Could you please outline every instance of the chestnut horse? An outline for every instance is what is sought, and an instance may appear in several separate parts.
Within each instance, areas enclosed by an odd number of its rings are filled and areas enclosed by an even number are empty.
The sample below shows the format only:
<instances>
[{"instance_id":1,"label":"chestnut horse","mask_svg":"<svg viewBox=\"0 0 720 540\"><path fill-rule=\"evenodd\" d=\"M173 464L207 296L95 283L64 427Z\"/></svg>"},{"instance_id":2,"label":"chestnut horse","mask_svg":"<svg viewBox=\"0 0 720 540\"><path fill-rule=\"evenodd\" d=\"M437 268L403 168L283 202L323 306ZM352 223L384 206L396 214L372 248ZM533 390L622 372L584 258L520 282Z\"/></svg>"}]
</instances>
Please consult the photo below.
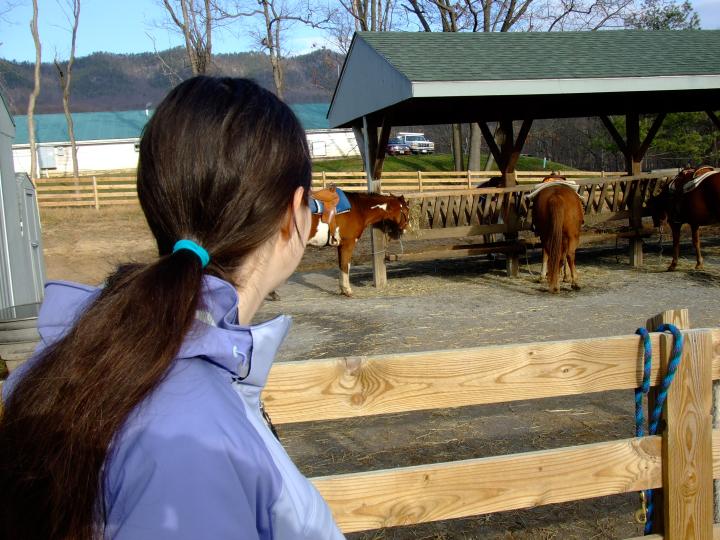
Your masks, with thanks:
<instances>
[{"instance_id":1,"label":"chestnut horse","mask_svg":"<svg viewBox=\"0 0 720 540\"><path fill-rule=\"evenodd\" d=\"M683 223L689 223L692 233L692 240L696 255L696 269L703 269L703 259L701 252L699 230L700 226L720 221L720 170L715 170L710 167L702 167L697 169L691 168L683 169L668 185L664 187L660 194L651 198L648 203L655 228L669 222L673 238L673 256L668 271L676 270L679 255L680 232ZM702 178L698 186L688 191L684 191L683 187L690 182Z\"/></svg>"},{"instance_id":2,"label":"chestnut horse","mask_svg":"<svg viewBox=\"0 0 720 540\"><path fill-rule=\"evenodd\" d=\"M352 192L345 192L351 206L350 210L334 216L336 234L339 240L338 251L338 260L340 271L340 290L343 295L351 297L352 293L349 278L350 264L355 245L367 227L380 223L383 230L393 239L399 238L409 224L409 206L403 196L382 195L370 193ZM321 216L313 214L310 234L310 239L315 238L318 233L318 226L321 221Z\"/></svg>"},{"instance_id":3,"label":"chestnut horse","mask_svg":"<svg viewBox=\"0 0 720 540\"><path fill-rule=\"evenodd\" d=\"M533 230L540 236L543 252L543 260L540 281L544 280L547 275L550 292L555 293L559 292L559 274L561 268L566 261L570 272L572 289L580 289L575 262L575 252L579 242L581 227L584 222L584 213L580 198L572 187L565 184L554 185L550 183L538 189L531 196L533 200L532 211ZM543 183L552 182L546 178ZM561 180L559 176L554 180Z\"/></svg>"}]
</instances>

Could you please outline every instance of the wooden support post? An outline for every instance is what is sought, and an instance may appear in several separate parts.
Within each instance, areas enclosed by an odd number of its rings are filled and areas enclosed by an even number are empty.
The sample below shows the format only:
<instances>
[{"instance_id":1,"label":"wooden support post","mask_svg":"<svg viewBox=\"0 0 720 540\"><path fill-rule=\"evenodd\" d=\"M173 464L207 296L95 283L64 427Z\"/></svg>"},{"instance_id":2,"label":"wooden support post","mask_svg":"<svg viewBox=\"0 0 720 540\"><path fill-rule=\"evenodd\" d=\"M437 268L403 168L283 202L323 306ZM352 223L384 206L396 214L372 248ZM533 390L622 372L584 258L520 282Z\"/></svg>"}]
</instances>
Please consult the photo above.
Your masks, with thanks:
<instances>
[{"instance_id":1,"label":"wooden support post","mask_svg":"<svg viewBox=\"0 0 720 540\"><path fill-rule=\"evenodd\" d=\"M382 158L378 158L381 149L384 157L385 146L379 148L378 132L377 125L364 115L362 131L365 149L363 156L366 171L368 192L380 192L380 180L375 178L376 171L382 171ZM386 240L384 232L374 226L371 230L371 243L374 283L375 287L384 287L387 283L387 270L385 262Z\"/></svg>"},{"instance_id":2,"label":"wooden support post","mask_svg":"<svg viewBox=\"0 0 720 540\"><path fill-rule=\"evenodd\" d=\"M322 171L322 187L324 190L327 186L326 181L326 172L324 171Z\"/></svg>"},{"instance_id":3,"label":"wooden support post","mask_svg":"<svg viewBox=\"0 0 720 540\"><path fill-rule=\"evenodd\" d=\"M662 451L664 495L664 535L667 540L691 539L702 540L711 540L713 524L712 491L713 481L712 432L711 410L712 402L712 363L713 349L711 336L708 330L686 331L682 360L668 393L665 411L667 426L662 435ZM666 335L661 340L661 347L672 348L672 336Z\"/></svg>"},{"instance_id":4,"label":"wooden support post","mask_svg":"<svg viewBox=\"0 0 720 540\"><path fill-rule=\"evenodd\" d=\"M423 184L422 175L422 171L418 171L417 174L419 191L423 191Z\"/></svg>"},{"instance_id":5,"label":"wooden support post","mask_svg":"<svg viewBox=\"0 0 720 540\"><path fill-rule=\"evenodd\" d=\"M639 114L634 112L626 114L626 134L627 138L625 155L626 159L627 171L630 176L635 176L640 174L642 169L642 160L640 136ZM641 192L637 189L632 189L632 199L628 205L630 211L629 224L630 228L637 230L641 228L642 224L642 207ZM632 238L629 242L629 253L630 265L634 267L638 267L642 266L643 258L643 242L641 238Z\"/></svg>"}]
</instances>

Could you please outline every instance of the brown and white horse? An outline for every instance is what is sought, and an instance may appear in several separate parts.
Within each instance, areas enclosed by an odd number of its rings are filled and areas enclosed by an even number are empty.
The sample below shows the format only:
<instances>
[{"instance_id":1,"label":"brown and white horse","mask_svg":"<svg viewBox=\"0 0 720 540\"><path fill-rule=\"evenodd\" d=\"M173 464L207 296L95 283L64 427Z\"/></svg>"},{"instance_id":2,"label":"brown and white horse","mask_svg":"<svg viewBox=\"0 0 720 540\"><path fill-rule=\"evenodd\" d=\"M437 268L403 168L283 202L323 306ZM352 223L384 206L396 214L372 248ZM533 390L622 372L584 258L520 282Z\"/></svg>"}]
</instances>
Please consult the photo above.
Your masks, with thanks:
<instances>
[{"instance_id":1,"label":"brown and white horse","mask_svg":"<svg viewBox=\"0 0 720 540\"><path fill-rule=\"evenodd\" d=\"M383 230L393 239L398 239L408 226L409 222L409 206L403 196L382 195L369 193L351 192L345 192L351 206L350 210L334 216L334 227L332 227L339 242L337 246L340 272L340 290L342 294L351 297L352 293L349 278L351 259L356 244L367 227L380 223ZM309 239L316 239L314 245L326 245L319 236L327 235L327 227L321 227L321 215L313 215Z\"/></svg>"},{"instance_id":2,"label":"brown and white horse","mask_svg":"<svg viewBox=\"0 0 720 540\"><path fill-rule=\"evenodd\" d=\"M532 211L533 230L540 236L543 252L543 260L540 280L547 278L550 292L555 293L559 292L559 274L562 266L567 263L570 272L572 289L580 289L575 261L575 252L579 242L581 227L584 221L584 211L579 197L573 188L564 184L553 185L548 184L537 191L533 196ZM561 180L563 177L555 177L554 180ZM553 181L546 178L543 183Z\"/></svg>"},{"instance_id":3,"label":"brown and white horse","mask_svg":"<svg viewBox=\"0 0 720 540\"><path fill-rule=\"evenodd\" d=\"M673 256L668 271L675 270L678 262L679 254L680 231L683 223L689 223L692 231L692 240L696 253L696 269L703 269L703 259L701 252L699 230L700 226L720 221L720 170L715 170L710 167L702 167L697 169L689 168L683 170L656 196L651 198L648 203L655 228L669 222L673 238ZM694 180L700 180L699 185L689 191L685 192L682 186Z\"/></svg>"}]
</instances>

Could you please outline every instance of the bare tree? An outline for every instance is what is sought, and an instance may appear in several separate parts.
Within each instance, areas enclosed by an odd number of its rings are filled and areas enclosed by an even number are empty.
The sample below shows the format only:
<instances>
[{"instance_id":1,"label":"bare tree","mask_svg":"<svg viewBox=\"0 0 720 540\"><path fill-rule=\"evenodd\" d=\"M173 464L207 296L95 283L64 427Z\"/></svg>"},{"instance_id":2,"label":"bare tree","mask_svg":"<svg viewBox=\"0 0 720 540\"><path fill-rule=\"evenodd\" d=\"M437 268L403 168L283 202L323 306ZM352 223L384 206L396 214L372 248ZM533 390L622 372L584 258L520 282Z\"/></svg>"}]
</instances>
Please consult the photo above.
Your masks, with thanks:
<instances>
[{"instance_id":1,"label":"bare tree","mask_svg":"<svg viewBox=\"0 0 720 540\"><path fill-rule=\"evenodd\" d=\"M298 22L316 28L323 28L333 18L334 12L326 13L324 17L318 17L308 5L305 9L305 13L301 14L301 7L288 4L285 0L257 0L263 15L263 32L256 34L260 45L269 55L277 97L284 99L284 62L283 31L290 25Z\"/></svg>"},{"instance_id":2,"label":"bare tree","mask_svg":"<svg viewBox=\"0 0 720 540\"><path fill-rule=\"evenodd\" d=\"M185 48L193 76L208 73L212 66L212 36L214 29L231 23L239 18L251 16L261 13L257 10L242 11L236 2L223 2L223 0L161 0L169 15L173 25L182 34L185 44Z\"/></svg>"},{"instance_id":3,"label":"bare tree","mask_svg":"<svg viewBox=\"0 0 720 540\"><path fill-rule=\"evenodd\" d=\"M36 55L34 71L34 86L29 98L27 118L28 116L28 134L30 146L31 162L30 176L34 183L38 176L37 152L35 135L34 116L35 106L37 98L40 92L41 45L38 28L38 0L32 0L33 10L33 16L29 26L34 40Z\"/></svg>"},{"instance_id":4,"label":"bare tree","mask_svg":"<svg viewBox=\"0 0 720 540\"><path fill-rule=\"evenodd\" d=\"M75 137L73 120L70 110L70 96L73 64L74 64L76 44L77 32L81 7L80 0L66 0L67 6L71 11L71 15L66 13L72 28L71 33L71 44L68 61L65 66L64 71L56 56L54 63L58 73L60 85L63 93L63 107L66 120L71 147L71 152L73 163L73 176L76 180L76 186L79 173L77 147Z\"/></svg>"}]
</instances>

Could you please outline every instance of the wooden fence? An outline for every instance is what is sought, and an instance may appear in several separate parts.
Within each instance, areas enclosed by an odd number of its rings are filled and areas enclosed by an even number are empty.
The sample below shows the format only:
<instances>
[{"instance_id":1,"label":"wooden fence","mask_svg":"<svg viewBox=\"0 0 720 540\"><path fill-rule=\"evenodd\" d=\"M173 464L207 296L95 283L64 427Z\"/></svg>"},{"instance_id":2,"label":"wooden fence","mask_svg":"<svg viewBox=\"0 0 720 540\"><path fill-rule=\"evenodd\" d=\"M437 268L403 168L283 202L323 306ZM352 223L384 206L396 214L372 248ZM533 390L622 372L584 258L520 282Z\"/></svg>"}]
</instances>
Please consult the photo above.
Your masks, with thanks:
<instances>
[{"instance_id":1,"label":"wooden fence","mask_svg":"<svg viewBox=\"0 0 720 540\"><path fill-rule=\"evenodd\" d=\"M88 206L98 209L102 206L124 204L137 204L136 176L106 176L94 175L81 177L77 179L64 177L41 178L36 180L38 202L41 207ZM413 192L453 190L461 188L470 188L500 173L495 171L455 172L386 172L383 177L383 189L388 192L398 193ZM367 191L367 182L364 172L313 172L313 188L318 189L332 184L349 191ZM521 182L538 182L549 172L545 171L526 171L517 173ZM577 171L560 171L564 175L571 178L602 177L616 173Z\"/></svg>"},{"instance_id":2,"label":"wooden fence","mask_svg":"<svg viewBox=\"0 0 720 540\"><path fill-rule=\"evenodd\" d=\"M501 456L313 478L313 482L329 504L342 531L349 532L459 518L663 487L663 504L658 521L662 534L646 538L678 540L720 538L720 528L713 526L713 478L720 478L720 430L712 430L712 381L720 378L720 329L686 330L683 358L667 400L665 416L669 427L659 436L650 436ZM642 379L642 346L637 335L615 337L375 356L275 363L263 396L266 407L275 424L304 422L585 394L613 390L627 390L629 401ZM652 386L660 385L660 365L666 366L672 344L669 335L651 334L655 359L652 374ZM653 330L660 321L677 322L679 312L668 312L647 322Z\"/></svg>"},{"instance_id":3,"label":"wooden fence","mask_svg":"<svg viewBox=\"0 0 720 540\"><path fill-rule=\"evenodd\" d=\"M525 196L534 189L536 185L521 185L507 188L485 188L425 191L404 194L411 207L411 227L403 237L403 252L386 251L385 259L389 261L409 260L475 255L491 252L517 253L525 248L529 241L516 239L518 233L530 229L532 218L530 206ZM633 177L598 178L579 179L575 180L579 186L578 193L582 200L585 216L583 242L607 240L612 237L623 237L636 238L647 236L651 233L636 225L635 216L648 216L647 200L661 189L668 177L647 174ZM405 241L462 238L472 236L482 237L485 241L462 245L454 245L446 248L415 251ZM610 234L591 232L586 229L593 227L603 227L610 222L618 222L626 219L628 223L625 231ZM491 243L492 235L502 233L511 240Z\"/></svg>"}]
</instances>

